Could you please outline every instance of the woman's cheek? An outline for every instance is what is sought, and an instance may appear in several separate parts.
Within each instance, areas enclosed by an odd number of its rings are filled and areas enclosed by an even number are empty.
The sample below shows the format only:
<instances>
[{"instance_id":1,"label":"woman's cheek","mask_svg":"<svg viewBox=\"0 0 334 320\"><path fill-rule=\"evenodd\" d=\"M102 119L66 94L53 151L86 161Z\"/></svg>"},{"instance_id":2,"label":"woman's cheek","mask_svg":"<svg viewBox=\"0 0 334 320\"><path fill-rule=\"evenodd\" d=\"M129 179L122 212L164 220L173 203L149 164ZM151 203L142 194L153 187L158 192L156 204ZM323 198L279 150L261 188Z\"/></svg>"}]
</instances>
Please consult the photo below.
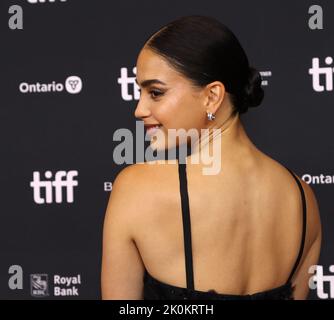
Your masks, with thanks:
<instances>
[{"instance_id":1,"label":"woman's cheek","mask_svg":"<svg viewBox=\"0 0 334 320\"><path fill-rule=\"evenodd\" d=\"M161 123L162 125L166 127L170 127L171 123L173 126L173 122L175 122L176 118L176 113L174 112L172 107L168 105L161 105L156 108L154 114L154 118L155 118L157 122Z\"/></svg>"}]
</instances>

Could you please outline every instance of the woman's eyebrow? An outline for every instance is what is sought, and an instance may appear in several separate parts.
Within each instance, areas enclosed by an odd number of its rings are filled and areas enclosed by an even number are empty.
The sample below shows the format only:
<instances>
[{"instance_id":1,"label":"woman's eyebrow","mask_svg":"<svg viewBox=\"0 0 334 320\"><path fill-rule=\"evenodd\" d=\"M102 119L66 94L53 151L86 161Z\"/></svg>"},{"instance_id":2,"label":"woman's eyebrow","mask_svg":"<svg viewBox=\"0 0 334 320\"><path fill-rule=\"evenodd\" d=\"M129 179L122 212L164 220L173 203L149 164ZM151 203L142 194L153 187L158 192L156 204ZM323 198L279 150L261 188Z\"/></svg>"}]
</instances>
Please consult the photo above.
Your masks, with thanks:
<instances>
[{"instance_id":1,"label":"woman's eyebrow","mask_svg":"<svg viewBox=\"0 0 334 320\"><path fill-rule=\"evenodd\" d=\"M144 88L147 87L152 84L158 84L165 85L167 84L161 81L162 80L154 79L147 79L149 80L145 80L140 83L140 86ZM136 83L138 84L136 77L135 79Z\"/></svg>"}]
</instances>

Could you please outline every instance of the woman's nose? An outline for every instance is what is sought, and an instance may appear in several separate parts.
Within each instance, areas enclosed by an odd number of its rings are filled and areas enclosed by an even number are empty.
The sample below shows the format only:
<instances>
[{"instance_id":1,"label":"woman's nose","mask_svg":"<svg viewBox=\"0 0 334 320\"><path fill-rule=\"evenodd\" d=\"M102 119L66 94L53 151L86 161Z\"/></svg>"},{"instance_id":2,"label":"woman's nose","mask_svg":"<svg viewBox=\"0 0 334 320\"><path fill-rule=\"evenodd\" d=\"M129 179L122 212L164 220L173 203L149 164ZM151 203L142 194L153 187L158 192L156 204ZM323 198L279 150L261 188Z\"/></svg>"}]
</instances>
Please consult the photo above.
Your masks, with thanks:
<instances>
[{"instance_id":1,"label":"woman's nose","mask_svg":"<svg viewBox=\"0 0 334 320\"><path fill-rule=\"evenodd\" d=\"M134 114L135 117L140 119L143 118L150 116L151 113L150 112L149 108L144 106L143 101L139 100L139 101L136 107Z\"/></svg>"}]
</instances>

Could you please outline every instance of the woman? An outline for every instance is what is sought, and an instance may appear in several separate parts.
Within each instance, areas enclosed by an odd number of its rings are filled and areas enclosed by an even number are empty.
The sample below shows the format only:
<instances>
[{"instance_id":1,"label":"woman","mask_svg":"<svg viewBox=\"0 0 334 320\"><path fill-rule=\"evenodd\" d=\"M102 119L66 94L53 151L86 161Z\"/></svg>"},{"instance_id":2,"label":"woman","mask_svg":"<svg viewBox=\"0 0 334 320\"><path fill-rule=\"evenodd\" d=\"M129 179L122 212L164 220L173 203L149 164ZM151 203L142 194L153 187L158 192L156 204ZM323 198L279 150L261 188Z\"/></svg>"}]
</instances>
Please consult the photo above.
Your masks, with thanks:
<instances>
[{"instance_id":1,"label":"woman","mask_svg":"<svg viewBox=\"0 0 334 320\"><path fill-rule=\"evenodd\" d=\"M199 136L190 155L185 156L185 163L174 161L134 164L121 171L115 179L104 222L102 271L102 299L306 299L309 291L309 267L318 263L321 243L321 224L317 201L311 187L288 169L257 149L246 134L239 115L260 104L263 98L260 73L250 66L245 53L237 39L228 28L213 18L198 15L179 18L152 35L145 44L137 58L137 82L141 89L141 96L134 115L143 121L146 126L157 125L163 138L157 139L152 136L151 147L155 150L163 150L190 143L188 139L170 139L168 129L211 129L209 136ZM214 157L221 162L221 169L218 174L204 175L202 170L208 157L206 152L218 141L221 149ZM201 151L203 156L199 162L192 161ZM205 138L207 142L200 147L200 141ZM220 134L213 134L213 129L219 129Z\"/></svg>"}]
</instances>

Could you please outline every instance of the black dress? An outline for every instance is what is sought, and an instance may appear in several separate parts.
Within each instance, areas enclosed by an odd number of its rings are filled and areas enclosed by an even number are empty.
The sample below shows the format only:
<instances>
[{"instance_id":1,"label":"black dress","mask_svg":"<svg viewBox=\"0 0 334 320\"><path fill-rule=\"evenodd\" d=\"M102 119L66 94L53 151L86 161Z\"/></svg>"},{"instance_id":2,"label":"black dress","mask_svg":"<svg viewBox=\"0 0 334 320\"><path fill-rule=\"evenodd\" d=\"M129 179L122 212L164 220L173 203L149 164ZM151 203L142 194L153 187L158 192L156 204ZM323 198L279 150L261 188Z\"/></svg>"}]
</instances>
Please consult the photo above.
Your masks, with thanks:
<instances>
[{"instance_id":1,"label":"black dress","mask_svg":"<svg viewBox=\"0 0 334 320\"><path fill-rule=\"evenodd\" d=\"M145 268L144 277L144 300L170 300L168 299L176 300L183 299L196 300L201 299L230 300L262 300L266 299L277 300L293 300L293 288L291 281L292 276L297 268L302 256L304 246L306 230L306 206L304 190L299 180L289 168L285 167L292 175L296 181L300 190L303 209L303 225L300 249L293 268L288 279L284 285L277 287L268 290L245 295L237 295L218 293L214 290L202 291L194 289L193 267L191 239L191 230L187 182L186 169L186 163L180 163L178 160L178 167L182 213L185 255L185 261L187 288L174 286L160 281L151 276Z\"/></svg>"}]
</instances>

